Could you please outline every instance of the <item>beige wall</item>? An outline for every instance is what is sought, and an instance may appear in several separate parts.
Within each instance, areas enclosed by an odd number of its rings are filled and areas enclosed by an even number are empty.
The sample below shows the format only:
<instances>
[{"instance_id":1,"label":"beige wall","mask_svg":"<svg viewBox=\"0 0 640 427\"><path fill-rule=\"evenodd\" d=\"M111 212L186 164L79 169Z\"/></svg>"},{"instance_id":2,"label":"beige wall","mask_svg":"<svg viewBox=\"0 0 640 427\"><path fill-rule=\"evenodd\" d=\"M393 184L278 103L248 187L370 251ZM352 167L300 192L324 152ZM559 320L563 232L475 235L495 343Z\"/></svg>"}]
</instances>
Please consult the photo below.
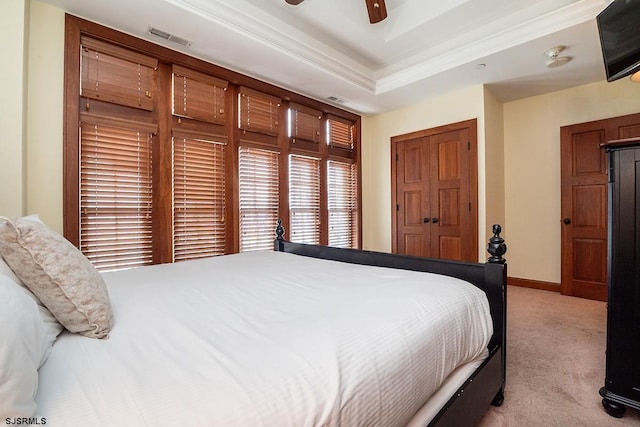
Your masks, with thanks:
<instances>
[{"instance_id":1,"label":"beige wall","mask_svg":"<svg viewBox=\"0 0 640 427\"><path fill-rule=\"evenodd\" d=\"M0 126L2 133L0 140L0 215L9 216L17 216L25 214L26 204L26 190L25 186L26 170L26 99L27 77L28 32L29 0L14 0L7 2L3 2L0 20L0 49L3 59L3 65L0 69L0 81L4 82L2 97L0 104Z\"/></svg>"},{"instance_id":2,"label":"beige wall","mask_svg":"<svg viewBox=\"0 0 640 427\"><path fill-rule=\"evenodd\" d=\"M486 246L487 241L492 235L492 224L500 224L504 230L503 237L508 238L508 230L506 226L505 207L505 186L504 127L503 104L497 100L490 90L485 87L484 91L485 127L485 139L484 164L486 173L485 184L486 210L485 235L480 229L479 250L479 260L487 259ZM479 159L480 164L484 161Z\"/></svg>"},{"instance_id":3,"label":"beige wall","mask_svg":"<svg viewBox=\"0 0 640 427\"><path fill-rule=\"evenodd\" d=\"M6 87L6 100L0 103L0 118L4 132L2 136L2 153L0 161L0 215L15 216L38 213L44 221L58 231L62 232L62 137L64 22L64 11L37 1L13 0L4 4L0 28L0 50L8 59L2 72L8 74L1 79L13 83Z\"/></svg>"},{"instance_id":4,"label":"beige wall","mask_svg":"<svg viewBox=\"0 0 640 427\"><path fill-rule=\"evenodd\" d=\"M601 82L512 102L504 104L505 205L508 251L509 276L555 283L560 283L560 235L561 231L560 192L560 127L567 125L633 113L640 112L640 85L626 78L612 83Z\"/></svg>"},{"instance_id":5,"label":"beige wall","mask_svg":"<svg viewBox=\"0 0 640 427\"><path fill-rule=\"evenodd\" d=\"M44 222L59 232L62 232L62 162L63 106L64 46L64 11L34 0L31 7L28 84L27 159L27 168L28 178L26 184L27 214L38 213Z\"/></svg>"}]
</instances>

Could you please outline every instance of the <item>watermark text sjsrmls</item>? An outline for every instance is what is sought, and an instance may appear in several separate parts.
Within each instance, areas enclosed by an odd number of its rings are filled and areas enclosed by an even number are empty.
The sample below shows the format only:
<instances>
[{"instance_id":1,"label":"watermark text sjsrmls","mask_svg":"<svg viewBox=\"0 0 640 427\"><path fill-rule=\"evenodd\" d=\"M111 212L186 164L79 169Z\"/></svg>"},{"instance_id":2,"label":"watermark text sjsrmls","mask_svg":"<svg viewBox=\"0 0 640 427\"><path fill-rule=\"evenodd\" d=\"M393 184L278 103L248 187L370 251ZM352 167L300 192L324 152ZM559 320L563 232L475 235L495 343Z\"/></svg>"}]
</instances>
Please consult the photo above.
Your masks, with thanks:
<instances>
[{"instance_id":1,"label":"watermark text sjsrmls","mask_svg":"<svg viewBox=\"0 0 640 427\"><path fill-rule=\"evenodd\" d=\"M47 425L47 420L43 417L17 417L13 418L5 418L6 425Z\"/></svg>"}]
</instances>

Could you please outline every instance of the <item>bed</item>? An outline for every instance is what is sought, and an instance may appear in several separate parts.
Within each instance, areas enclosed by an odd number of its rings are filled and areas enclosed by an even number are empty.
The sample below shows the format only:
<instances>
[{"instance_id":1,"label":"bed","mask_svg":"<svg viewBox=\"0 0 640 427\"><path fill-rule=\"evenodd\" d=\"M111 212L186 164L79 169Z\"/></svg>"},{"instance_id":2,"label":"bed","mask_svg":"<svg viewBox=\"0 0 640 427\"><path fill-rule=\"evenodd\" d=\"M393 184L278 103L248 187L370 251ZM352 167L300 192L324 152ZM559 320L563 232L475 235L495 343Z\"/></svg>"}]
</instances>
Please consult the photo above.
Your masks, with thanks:
<instances>
[{"instance_id":1,"label":"bed","mask_svg":"<svg viewBox=\"0 0 640 427\"><path fill-rule=\"evenodd\" d=\"M34 413L9 413L14 422L21 417L55 426L168 425L246 426L377 425L383 426L476 425L490 404L501 405L505 386L506 284L505 246L497 225L488 246L490 263L464 263L286 242L279 224L273 252L254 252L102 273L114 317L106 340L86 338L95 332L61 332L38 363Z\"/></svg>"}]
</instances>

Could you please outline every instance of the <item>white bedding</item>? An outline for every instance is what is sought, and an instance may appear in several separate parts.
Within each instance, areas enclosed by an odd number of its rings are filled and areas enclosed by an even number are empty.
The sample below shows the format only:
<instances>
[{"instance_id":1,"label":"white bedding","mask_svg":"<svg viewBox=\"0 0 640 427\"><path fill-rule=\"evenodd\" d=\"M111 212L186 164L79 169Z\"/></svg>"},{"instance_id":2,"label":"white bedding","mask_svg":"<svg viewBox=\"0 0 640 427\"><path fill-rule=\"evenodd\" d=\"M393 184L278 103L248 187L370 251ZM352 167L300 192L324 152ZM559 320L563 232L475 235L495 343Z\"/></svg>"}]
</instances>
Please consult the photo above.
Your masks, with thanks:
<instances>
[{"instance_id":1,"label":"white bedding","mask_svg":"<svg viewBox=\"0 0 640 427\"><path fill-rule=\"evenodd\" d=\"M405 425L456 367L483 354L493 330L485 293L467 283L450 277L392 269L360 266L272 252L254 252L172 264L153 266L104 274L114 311L114 325L108 339L97 340L63 332L39 373L38 412L52 426L295 426L338 426L377 425L387 427Z\"/></svg>"}]
</instances>

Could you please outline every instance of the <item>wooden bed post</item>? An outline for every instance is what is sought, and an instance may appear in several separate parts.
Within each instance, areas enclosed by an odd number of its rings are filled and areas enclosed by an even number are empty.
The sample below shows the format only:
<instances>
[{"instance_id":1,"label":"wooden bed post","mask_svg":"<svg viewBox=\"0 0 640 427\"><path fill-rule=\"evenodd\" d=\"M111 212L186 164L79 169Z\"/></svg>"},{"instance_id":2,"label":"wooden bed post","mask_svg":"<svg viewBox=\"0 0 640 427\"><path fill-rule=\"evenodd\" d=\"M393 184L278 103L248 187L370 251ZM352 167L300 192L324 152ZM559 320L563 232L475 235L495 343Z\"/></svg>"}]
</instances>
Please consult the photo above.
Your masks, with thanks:
<instances>
[{"instance_id":1,"label":"wooden bed post","mask_svg":"<svg viewBox=\"0 0 640 427\"><path fill-rule=\"evenodd\" d=\"M504 391L506 383L506 332L507 316L506 309L507 289L506 285L507 281L506 264L506 259L502 257L507 252L507 247L503 239L500 235L501 229L501 225L494 224L492 228L493 234L487 246L487 250L491 255L487 262L493 264L500 264L505 266L502 272L504 285L502 292L502 312L494 314L502 316L502 328L500 341L502 342L501 349L502 356L501 365L503 382L500 390L491 402L492 406L501 406L504 400Z\"/></svg>"},{"instance_id":2,"label":"wooden bed post","mask_svg":"<svg viewBox=\"0 0 640 427\"><path fill-rule=\"evenodd\" d=\"M276 231L275 229L276 238L274 242L274 250L277 251L283 251L282 246L285 241L284 236L285 230L282 224L282 220L278 218L277 222Z\"/></svg>"},{"instance_id":3,"label":"wooden bed post","mask_svg":"<svg viewBox=\"0 0 640 427\"><path fill-rule=\"evenodd\" d=\"M507 247L505 243L503 238L499 235L501 231L501 226L495 223L492 228L493 233L493 237L490 238L487 246L487 250L491 255L487 262L492 263L503 264L507 261L503 257L507 250Z\"/></svg>"},{"instance_id":4,"label":"wooden bed post","mask_svg":"<svg viewBox=\"0 0 640 427\"><path fill-rule=\"evenodd\" d=\"M284 236L285 230L283 226L282 225L282 221L283 220L279 219L277 221L277 226L275 232L277 241L278 240L284 240Z\"/></svg>"}]
</instances>

